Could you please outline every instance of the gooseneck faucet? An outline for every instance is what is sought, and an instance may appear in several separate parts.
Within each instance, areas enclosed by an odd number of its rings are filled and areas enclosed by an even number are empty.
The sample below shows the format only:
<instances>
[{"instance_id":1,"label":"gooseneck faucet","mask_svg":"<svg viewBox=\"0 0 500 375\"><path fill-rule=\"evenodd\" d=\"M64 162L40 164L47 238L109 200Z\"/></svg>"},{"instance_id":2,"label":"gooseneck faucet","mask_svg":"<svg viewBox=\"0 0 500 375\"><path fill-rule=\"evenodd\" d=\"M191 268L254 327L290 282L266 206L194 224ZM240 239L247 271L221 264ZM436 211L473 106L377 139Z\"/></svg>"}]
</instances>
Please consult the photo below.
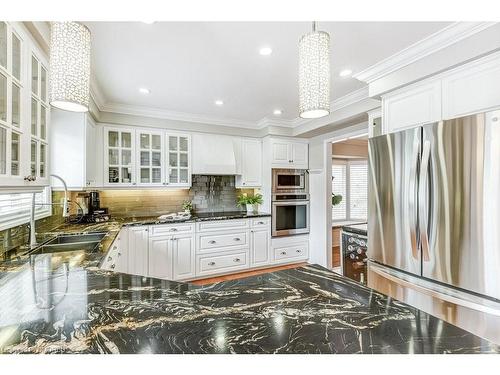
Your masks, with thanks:
<instances>
[{"instance_id":1,"label":"gooseneck faucet","mask_svg":"<svg viewBox=\"0 0 500 375\"><path fill-rule=\"evenodd\" d=\"M32 195L32 200L30 214L30 239L29 243L30 247L34 247L37 243L36 241L35 220L35 206L40 205L57 205L60 203L35 203L35 192ZM68 202L69 204L68 196L68 192L67 185L63 178L59 176L54 174L50 174L50 177L54 177L62 182L64 189L64 196L62 217L69 217L69 211Z\"/></svg>"}]
</instances>

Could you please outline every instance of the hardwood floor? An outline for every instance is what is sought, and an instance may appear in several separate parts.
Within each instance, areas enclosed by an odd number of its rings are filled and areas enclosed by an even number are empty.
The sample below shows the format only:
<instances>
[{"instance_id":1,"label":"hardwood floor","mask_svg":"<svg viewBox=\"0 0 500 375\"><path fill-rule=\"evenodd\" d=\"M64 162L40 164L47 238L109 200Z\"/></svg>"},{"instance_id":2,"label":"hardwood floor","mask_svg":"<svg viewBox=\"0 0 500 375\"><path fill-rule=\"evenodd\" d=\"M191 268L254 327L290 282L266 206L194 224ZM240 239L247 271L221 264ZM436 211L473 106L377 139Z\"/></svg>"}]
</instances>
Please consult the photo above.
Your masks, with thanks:
<instances>
[{"instance_id":1,"label":"hardwood floor","mask_svg":"<svg viewBox=\"0 0 500 375\"><path fill-rule=\"evenodd\" d=\"M287 269L296 268L306 265L308 263L304 262L303 263L299 263L288 265L279 266L257 270L248 271L235 274L226 275L198 280L191 281L190 283L197 285L206 285L224 281L232 280L254 276L271 272L274 272Z\"/></svg>"}]
</instances>

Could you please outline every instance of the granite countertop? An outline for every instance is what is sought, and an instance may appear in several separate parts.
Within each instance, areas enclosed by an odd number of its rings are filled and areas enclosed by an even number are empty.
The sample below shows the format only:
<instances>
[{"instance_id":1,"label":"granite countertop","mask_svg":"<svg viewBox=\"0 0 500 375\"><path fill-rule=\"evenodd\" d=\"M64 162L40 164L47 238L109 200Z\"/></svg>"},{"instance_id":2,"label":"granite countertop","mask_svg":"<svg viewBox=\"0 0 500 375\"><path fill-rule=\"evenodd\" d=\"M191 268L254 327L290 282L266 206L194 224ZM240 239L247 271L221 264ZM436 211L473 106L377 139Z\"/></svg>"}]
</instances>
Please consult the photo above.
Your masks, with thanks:
<instances>
[{"instance_id":1,"label":"granite countertop","mask_svg":"<svg viewBox=\"0 0 500 375\"><path fill-rule=\"evenodd\" d=\"M367 223L360 223L358 224L351 224L343 226L342 229L345 232L349 232L362 235L367 235Z\"/></svg>"},{"instance_id":2,"label":"granite countertop","mask_svg":"<svg viewBox=\"0 0 500 375\"><path fill-rule=\"evenodd\" d=\"M137 217L130 216L118 217L113 217L109 222L95 223L65 223L50 231L42 233L37 233L37 240L40 245L54 237L61 234L81 234L107 232L97 251L105 254L123 226L151 225L185 223L187 222L192 223L204 221L225 220L264 217L270 217L271 214L262 212L248 213L244 211L225 212L208 212L196 213L187 218L177 219L173 220L167 219L158 219L158 216L153 216L147 217L143 216ZM25 247L16 247L3 254L0 260L0 273L3 267L2 263L7 261L10 262L19 261L23 262L29 258L29 249Z\"/></svg>"},{"instance_id":3,"label":"granite countertop","mask_svg":"<svg viewBox=\"0 0 500 375\"><path fill-rule=\"evenodd\" d=\"M189 284L103 271L98 266L104 254L102 250L93 252L77 251L35 255L0 264L0 353L500 353L500 347L432 316L381 294L319 266L313 265L199 287ZM111 223L107 223L111 233L118 228ZM85 229L103 229L103 223ZM112 234L105 241L111 241Z\"/></svg>"}]
</instances>

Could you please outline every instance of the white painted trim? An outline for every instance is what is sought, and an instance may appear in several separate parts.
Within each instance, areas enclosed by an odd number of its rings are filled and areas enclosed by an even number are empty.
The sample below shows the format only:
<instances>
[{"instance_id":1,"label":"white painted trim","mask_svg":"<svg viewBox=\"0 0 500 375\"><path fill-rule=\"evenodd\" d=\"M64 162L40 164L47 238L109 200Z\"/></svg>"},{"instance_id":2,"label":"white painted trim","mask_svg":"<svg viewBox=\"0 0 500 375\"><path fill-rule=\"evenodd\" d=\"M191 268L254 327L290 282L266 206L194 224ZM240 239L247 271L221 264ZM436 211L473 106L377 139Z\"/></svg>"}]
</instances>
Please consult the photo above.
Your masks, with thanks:
<instances>
[{"instance_id":1,"label":"white painted trim","mask_svg":"<svg viewBox=\"0 0 500 375\"><path fill-rule=\"evenodd\" d=\"M498 23L496 22L456 22L417 42L389 57L358 73L353 75L353 77L368 84L429 55L434 53L486 29Z\"/></svg>"}]
</instances>

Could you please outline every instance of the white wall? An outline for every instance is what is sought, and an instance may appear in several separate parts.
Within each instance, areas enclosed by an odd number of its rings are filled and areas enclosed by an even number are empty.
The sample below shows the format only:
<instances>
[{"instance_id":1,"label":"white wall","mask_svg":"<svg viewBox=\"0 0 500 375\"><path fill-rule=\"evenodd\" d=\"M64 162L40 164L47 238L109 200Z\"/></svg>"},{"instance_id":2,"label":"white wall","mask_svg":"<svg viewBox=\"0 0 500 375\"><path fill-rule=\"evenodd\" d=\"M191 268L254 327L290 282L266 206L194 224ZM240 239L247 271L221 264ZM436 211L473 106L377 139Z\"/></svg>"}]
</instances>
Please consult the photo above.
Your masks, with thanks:
<instances>
[{"instance_id":1,"label":"white wall","mask_svg":"<svg viewBox=\"0 0 500 375\"><path fill-rule=\"evenodd\" d=\"M318 264L327 267L331 267L331 249L332 245L331 230L332 226L331 211L331 158L332 152L331 141L339 140L346 137L353 136L368 132L368 123L364 122L345 128L339 129L323 135L309 139L309 152L310 178L309 182L310 190L310 204L311 208L310 233L310 262Z\"/></svg>"}]
</instances>

